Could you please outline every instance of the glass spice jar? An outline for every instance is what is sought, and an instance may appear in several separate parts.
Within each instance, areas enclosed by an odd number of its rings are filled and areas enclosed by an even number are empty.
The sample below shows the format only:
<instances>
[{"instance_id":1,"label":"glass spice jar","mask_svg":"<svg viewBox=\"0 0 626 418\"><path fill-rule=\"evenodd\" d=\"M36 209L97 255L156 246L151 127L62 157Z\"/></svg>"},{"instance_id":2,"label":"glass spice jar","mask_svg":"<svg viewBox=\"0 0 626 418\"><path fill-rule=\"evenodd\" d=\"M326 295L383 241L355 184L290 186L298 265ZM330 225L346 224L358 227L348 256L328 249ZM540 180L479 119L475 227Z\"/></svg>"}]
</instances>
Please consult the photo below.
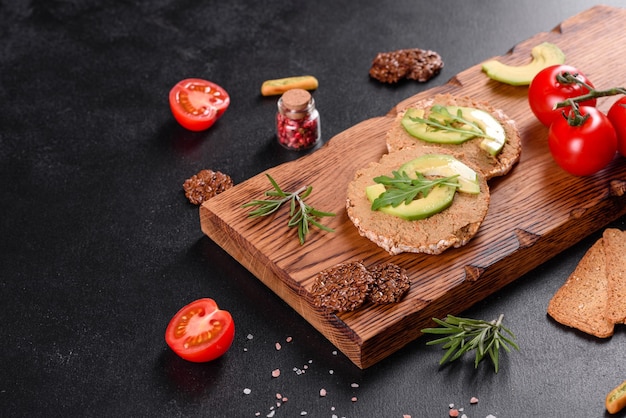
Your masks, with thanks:
<instances>
[{"instance_id":1,"label":"glass spice jar","mask_svg":"<svg viewBox=\"0 0 626 418\"><path fill-rule=\"evenodd\" d=\"M319 112L316 110L314 99L308 91L303 89L292 89L285 92L278 101L278 111L276 115L276 124L278 141L284 147L291 150L302 150L310 148L316 145L321 137Z\"/></svg>"}]
</instances>

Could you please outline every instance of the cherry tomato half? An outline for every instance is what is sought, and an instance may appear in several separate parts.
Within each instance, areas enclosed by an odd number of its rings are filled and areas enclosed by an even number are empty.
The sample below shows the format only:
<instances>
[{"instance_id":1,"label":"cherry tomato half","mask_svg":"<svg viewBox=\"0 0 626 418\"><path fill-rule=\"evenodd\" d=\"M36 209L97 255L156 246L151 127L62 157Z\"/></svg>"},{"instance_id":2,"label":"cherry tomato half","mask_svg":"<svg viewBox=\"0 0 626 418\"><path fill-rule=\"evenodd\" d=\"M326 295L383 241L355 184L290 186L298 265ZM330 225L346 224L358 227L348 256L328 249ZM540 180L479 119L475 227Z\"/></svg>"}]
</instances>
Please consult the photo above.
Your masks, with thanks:
<instances>
[{"instance_id":1,"label":"cherry tomato half","mask_svg":"<svg viewBox=\"0 0 626 418\"><path fill-rule=\"evenodd\" d=\"M230 103L230 98L227 92L223 88L216 84L202 79L191 78L180 81L170 90L169 97L169 102L172 113L175 119L185 128L192 131L201 131L210 128L222 115L228 107Z\"/></svg>"},{"instance_id":2,"label":"cherry tomato half","mask_svg":"<svg viewBox=\"0 0 626 418\"><path fill-rule=\"evenodd\" d=\"M234 339L235 328L233 319L228 311L220 310L214 300L209 298L203 298L195 301L185 306L177 312L168 324L165 334L165 339L169 347L182 358L194 362L207 362L218 358L228 351Z\"/></svg>"},{"instance_id":3,"label":"cherry tomato half","mask_svg":"<svg viewBox=\"0 0 626 418\"><path fill-rule=\"evenodd\" d=\"M589 115L588 119L579 126L571 126L565 118L557 119L550 127L548 137L549 149L554 159L559 166L571 174L578 176L584 176L593 174L607 166L615 156L617 149L617 140L615 131L607 116L594 107L580 106L580 115Z\"/></svg>"},{"instance_id":4,"label":"cherry tomato half","mask_svg":"<svg viewBox=\"0 0 626 418\"><path fill-rule=\"evenodd\" d=\"M541 70L533 79L529 87L528 96L529 104L532 111L539 121L546 126L549 127L555 120L563 117L563 111L568 112L570 107L558 109L553 109L556 104L570 98L578 97L589 92L589 90L579 84L566 84L560 83L557 79L557 75L562 74L567 72L573 75L577 74L576 78L593 87L590 81L575 67L567 65L554 65ZM597 100L593 99L579 104L581 106L595 106Z\"/></svg>"},{"instance_id":5,"label":"cherry tomato half","mask_svg":"<svg viewBox=\"0 0 626 418\"><path fill-rule=\"evenodd\" d=\"M618 141L618 150L621 155L626 157L626 96L623 96L613 104L609 110L607 115L613 126L616 132L617 137Z\"/></svg>"}]
</instances>

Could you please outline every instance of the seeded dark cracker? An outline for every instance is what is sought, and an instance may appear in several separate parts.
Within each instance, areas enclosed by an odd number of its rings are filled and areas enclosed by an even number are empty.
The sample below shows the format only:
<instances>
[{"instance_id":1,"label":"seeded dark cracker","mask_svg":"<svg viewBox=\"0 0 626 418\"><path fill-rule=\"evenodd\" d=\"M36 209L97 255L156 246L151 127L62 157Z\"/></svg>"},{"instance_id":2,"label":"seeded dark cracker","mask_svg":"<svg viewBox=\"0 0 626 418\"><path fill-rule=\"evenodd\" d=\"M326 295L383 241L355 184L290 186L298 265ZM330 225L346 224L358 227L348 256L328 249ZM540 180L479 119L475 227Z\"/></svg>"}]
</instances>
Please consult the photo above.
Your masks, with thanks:
<instances>
[{"instance_id":1,"label":"seeded dark cracker","mask_svg":"<svg viewBox=\"0 0 626 418\"><path fill-rule=\"evenodd\" d=\"M320 272L317 276L311 290L315 306L325 308L332 311L345 312L354 310L363 304L370 289L372 277L369 271L365 268L361 262L348 262L336 265Z\"/></svg>"},{"instance_id":2,"label":"seeded dark cracker","mask_svg":"<svg viewBox=\"0 0 626 418\"><path fill-rule=\"evenodd\" d=\"M206 169L204 169L185 181L183 187L186 196L191 203L198 205L233 186L233 182L230 176L220 172Z\"/></svg>"},{"instance_id":3,"label":"seeded dark cracker","mask_svg":"<svg viewBox=\"0 0 626 418\"><path fill-rule=\"evenodd\" d=\"M370 273L372 274L373 280L368 297L369 300L375 303L380 304L394 303L399 301L410 288L410 281L405 269L393 263L382 263L369 268Z\"/></svg>"},{"instance_id":4,"label":"seeded dark cracker","mask_svg":"<svg viewBox=\"0 0 626 418\"><path fill-rule=\"evenodd\" d=\"M370 76L384 83L395 83L404 78L425 82L432 78L440 72L444 65L442 58L437 52L429 50L424 50L417 48L378 53L373 61L369 72Z\"/></svg>"}]
</instances>

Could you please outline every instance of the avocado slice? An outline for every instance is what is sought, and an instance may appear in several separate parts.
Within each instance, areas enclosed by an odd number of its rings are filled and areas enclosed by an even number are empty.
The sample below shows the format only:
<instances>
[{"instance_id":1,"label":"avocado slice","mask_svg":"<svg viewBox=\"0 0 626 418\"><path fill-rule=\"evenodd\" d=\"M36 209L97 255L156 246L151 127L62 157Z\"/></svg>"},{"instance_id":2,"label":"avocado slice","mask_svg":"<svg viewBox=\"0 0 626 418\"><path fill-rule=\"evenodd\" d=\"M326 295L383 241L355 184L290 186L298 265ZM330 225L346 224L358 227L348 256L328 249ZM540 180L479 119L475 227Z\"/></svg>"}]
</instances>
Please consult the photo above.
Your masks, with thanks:
<instances>
[{"instance_id":1,"label":"avocado slice","mask_svg":"<svg viewBox=\"0 0 626 418\"><path fill-rule=\"evenodd\" d=\"M565 55L559 47L549 42L544 42L532 48L531 53L532 61L526 65L516 66L507 65L497 60L491 60L487 61L482 64L482 70L492 79L514 86L529 85L533 78L542 70L548 66L562 64L565 62Z\"/></svg>"},{"instance_id":2,"label":"avocado slice","mask_svg":"<svg viewBox=\"0 0 626 418\"><path fill-rule=\"evenodd\" d=\"M413 137L432 143L460 144L468 140L479 136L479 134L472 132L458 132L461 131L472 131L476 128L468 124L464 124L460 126L455 126L456 130L449 130L437 128L415 119L424 119L424 109L410 108L406 110L401 122L406 131ZM450 115L457 115L460 111L463 118L470 123L477 125L485 134L479 146L488 153L495 156L501 151L506 141L506 134L502 125L489 113L480 109L456 106L446 106L444 107ZM439 113L432 112L429 117L445 124L445 116Z\"/></svg>"},{"instance_id":3,"label":"avocado slice","mask_svg":"<svg viewBox=\"0 0 626 418\"><path fill-rule=\"evenodd\" d=\"M437 143L459 144L476 136L472 134L465 134L454 131L445 130L429 129L428 125L422 122L414 120L417 118L422 119L424 118L424 109L410 108L406 110L401 122L403 126L410 135L428 142Z\"/></svg>"},{"instance_id":4,"label":"avocado slice","mask_svg":"<svg viewBox=\"0 0 626 418\"><path fill-rule=\"evenodd\" d=\"M451 155L443 154L425 154L402 165L398 171L407 173L409 176L414 177L414 173L418 172L426 176L431 176L450 177L458 174L457 180L459 184L458 191L471 194L476 194L480 193L480 187L477 173L471 168Z\"/></svg>"},{"instance_id":5,"label":"avocado slice","mask_svg":"<svg viewBox=\"0 0 626 418\"><path fill-rule=\"evenodd\" d=\"M427 197L413 200L408 204L402 203L394 208L392 205L381 207L379 210L384 213L402 218L410 221L424 219L442 211L451 205L457 188L443 185L434 187L429 193ZM366 196L371 203L386 190L384 185L377 183L366 187Z\"/></svg>"}]
</instances>

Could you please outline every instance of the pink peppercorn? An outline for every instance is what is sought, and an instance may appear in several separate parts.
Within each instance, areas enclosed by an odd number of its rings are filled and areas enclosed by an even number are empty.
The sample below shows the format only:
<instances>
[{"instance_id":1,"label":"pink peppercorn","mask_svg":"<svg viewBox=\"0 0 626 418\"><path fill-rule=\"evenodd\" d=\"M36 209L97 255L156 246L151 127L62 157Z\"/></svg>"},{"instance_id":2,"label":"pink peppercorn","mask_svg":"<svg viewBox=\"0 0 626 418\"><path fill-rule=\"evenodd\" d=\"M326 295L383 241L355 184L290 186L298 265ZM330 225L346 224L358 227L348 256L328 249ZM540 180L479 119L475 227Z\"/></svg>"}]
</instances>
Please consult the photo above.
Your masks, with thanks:
<instances>
[{"instance_id":1,"label":"pink peppercorn","mask_svg":"<svg viewBox=\"0 0 626 418\"><path fill-rule=\"evenodd\" d=\"M296 150L301 150L310 148L316 145L321 137L319 112L316 110L314 100L309 92L303 89L292 89L284 93L278 101L278 111L276 117L277 135L279 143L287 149Z\"/></svg>"}]
</instances>

